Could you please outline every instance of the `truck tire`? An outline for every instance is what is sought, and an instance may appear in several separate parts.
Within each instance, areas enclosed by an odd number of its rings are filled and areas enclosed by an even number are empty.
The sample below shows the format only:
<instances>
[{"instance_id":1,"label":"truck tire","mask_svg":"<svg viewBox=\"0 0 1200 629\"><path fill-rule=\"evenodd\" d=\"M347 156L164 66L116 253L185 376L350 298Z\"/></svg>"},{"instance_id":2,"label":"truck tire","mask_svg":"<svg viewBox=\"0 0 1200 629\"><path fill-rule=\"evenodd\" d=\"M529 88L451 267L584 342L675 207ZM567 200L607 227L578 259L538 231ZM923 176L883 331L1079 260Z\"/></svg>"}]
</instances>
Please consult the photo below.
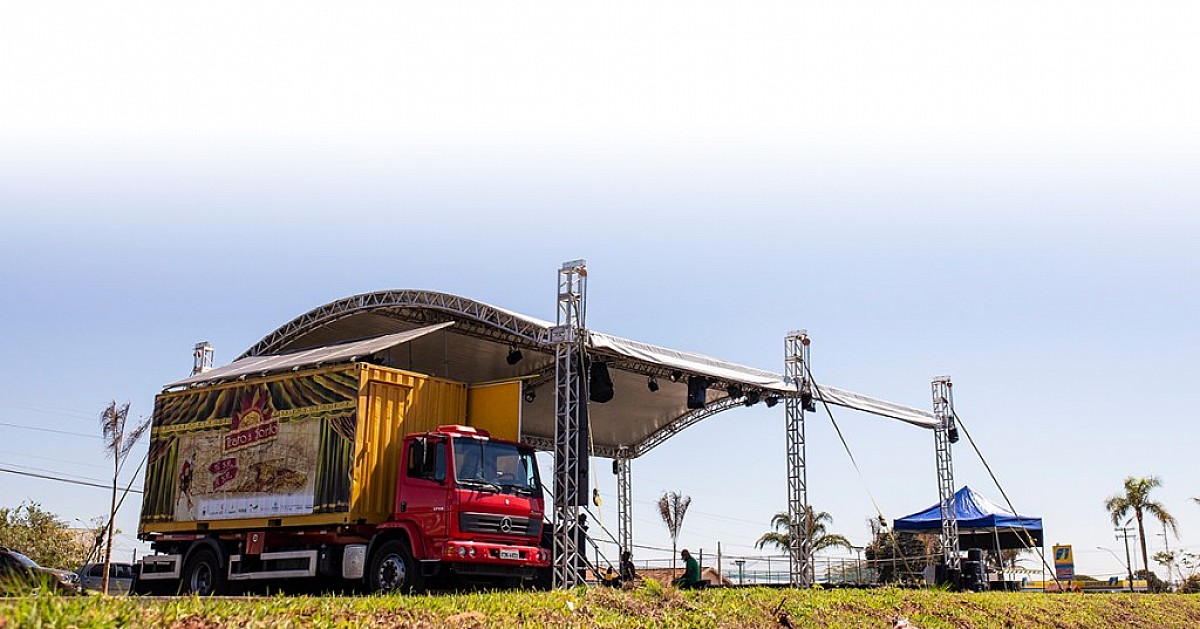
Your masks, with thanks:
<instances>
[{"instance_id":1,"label":"truck tire","mask_svg":"<svg viewBox=\"0 0 1200 629\"><path fill-rule=\"evenodd\" d=\"M210 596L224 594L225 588L225 580L220 568L220 563L215 553L210 548L202 548L196 550L187 561L181 575L180 588L180 593L201 596Z\"/></svg>"},{"instance_id":2,"label":"truck tire","mask_svg":"<svg viewBox=\"0 0 1200 629\"><path fill-rule=\"evenodd\" d=\"M385 593L393 592L410 593L420 591L423 583L420 567L414 559L407 543L403 541L395 540L384 543L373 555L368 576L368 586L371 591Z\"/></svg>"}]
</instances>

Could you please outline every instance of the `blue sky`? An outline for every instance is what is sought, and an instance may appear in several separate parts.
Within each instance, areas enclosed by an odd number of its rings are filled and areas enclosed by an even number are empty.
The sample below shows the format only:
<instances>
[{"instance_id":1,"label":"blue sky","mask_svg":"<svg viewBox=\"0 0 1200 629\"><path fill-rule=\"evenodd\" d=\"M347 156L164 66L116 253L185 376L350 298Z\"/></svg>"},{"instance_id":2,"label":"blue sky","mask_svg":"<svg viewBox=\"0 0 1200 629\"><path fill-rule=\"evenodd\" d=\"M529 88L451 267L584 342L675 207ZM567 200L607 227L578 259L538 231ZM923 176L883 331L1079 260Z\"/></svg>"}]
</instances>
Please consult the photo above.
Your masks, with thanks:
<instances>
[{"instance_id":1,"label":"blue sky","mask_svg":"<svg viewBox=\"0 0 1200 629\"><path fill-rule=\"evenodd\" d=\"M222 364L298 313L350 294L390 288L426 288L459 294L539 317L554 318L554 272L564 259L590 261L589 325L599 330L781 371L783 334L807 327L818 380L926 409L933 375L953 376L957 407L1020 511L1045 517L1048 542L1074 543L1081 572L1117 574L1120 565L1096 546L1118 547L1101 503L1129 474L1162 476L1159 497L1180 520L1182 546L1200 546L1194 450L1199 300L1195 288L1198 185L1197 54L1184 27L1197 17L1187 5L1017 3L996 11L941 3L853 4L826 9L628 3L589 9L535 5L521 13L481 4L428 8L257 5L191 10L130 5L126 14L81 4L70 10L5 8L0 35L13 62L0 69L0 166L1 422L96 435L96 416L113 396L145 416L160 385L187 373L193 343L211 339ZM681 490L695 499L680 542L743 554L785 503L782 409L755 408L717 415L634 462L637 541L670 546L650 503L664 490ZM932 435L903 424L842 411L836 413L873 496L890 519L936 502ZM809 417L811 500L835 516L834 529L863 544L872 505L825 417ZM102 479L105 466L98 439L0 426L0 462ZM0 505L33 498L70 520L104 513L106 492L6 475L0 482ZM1000 497L964 441L956 451L957 481ZM598 476L611 525L614 482L606 472ZM127 535L136 531L136 508L126 508L120 523Z\"/></svg>"}]
</instances>

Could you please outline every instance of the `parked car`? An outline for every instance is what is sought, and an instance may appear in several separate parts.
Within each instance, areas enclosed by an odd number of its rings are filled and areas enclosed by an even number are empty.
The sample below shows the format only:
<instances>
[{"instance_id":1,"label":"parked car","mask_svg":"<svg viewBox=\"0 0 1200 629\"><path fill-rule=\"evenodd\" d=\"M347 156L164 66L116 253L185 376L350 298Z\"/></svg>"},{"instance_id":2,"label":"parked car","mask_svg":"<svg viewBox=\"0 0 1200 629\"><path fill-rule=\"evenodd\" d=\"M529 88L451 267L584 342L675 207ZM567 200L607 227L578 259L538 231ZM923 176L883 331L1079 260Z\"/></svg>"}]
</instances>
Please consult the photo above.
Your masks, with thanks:
<instances>
[{"instance_id":1,"label":"parked car","mask_svg":"<svg viewBox=\"0 0 1200 629\"><path fill-rule=\"evenodd\" d=\"M45 587L59 593L68 594L79 594L79 576L69 571L43 567L19 552L0 546L0 594L22 594Z\"/></svg>"},{"instance_id":2,"label":"parked car","mask_svg":"<svg viewBox=\"0 0 1200 629\"><path fill-rule=\"evenodd\" d=\"M109 579L109 595L130 594L134 573L133 566L128 563L120 563L114 562L110 564ZM79 583L82 590L100 592L103 587L103 562L85 564L78 572Z\"/></svg>"}]
</instances>

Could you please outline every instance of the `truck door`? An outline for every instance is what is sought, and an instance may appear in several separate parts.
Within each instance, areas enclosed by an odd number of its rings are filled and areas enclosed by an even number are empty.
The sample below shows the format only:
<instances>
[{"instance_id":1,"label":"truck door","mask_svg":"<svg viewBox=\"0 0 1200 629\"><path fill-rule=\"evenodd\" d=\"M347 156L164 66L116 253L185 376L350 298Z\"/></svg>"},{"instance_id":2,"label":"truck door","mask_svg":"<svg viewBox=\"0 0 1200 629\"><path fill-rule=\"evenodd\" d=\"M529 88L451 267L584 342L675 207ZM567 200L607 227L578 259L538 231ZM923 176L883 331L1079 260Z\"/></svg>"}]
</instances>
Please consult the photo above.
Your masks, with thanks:
<instances>
[{"instance_id":1,"label":"truck door","mask_svg":"<svg viewBox=\"0 0 1200 629\"><path fill-rule=\"evenodd\" d=\"M443 437L426 436L411 439L406 445L406 463L400 481L396 508L399 519L412 521L422 532L425 543L424 549L413 549L418 559L438 557L443 544L449 533L449 483L447 479L447 439Z\"/></svg>"}]
</instances>

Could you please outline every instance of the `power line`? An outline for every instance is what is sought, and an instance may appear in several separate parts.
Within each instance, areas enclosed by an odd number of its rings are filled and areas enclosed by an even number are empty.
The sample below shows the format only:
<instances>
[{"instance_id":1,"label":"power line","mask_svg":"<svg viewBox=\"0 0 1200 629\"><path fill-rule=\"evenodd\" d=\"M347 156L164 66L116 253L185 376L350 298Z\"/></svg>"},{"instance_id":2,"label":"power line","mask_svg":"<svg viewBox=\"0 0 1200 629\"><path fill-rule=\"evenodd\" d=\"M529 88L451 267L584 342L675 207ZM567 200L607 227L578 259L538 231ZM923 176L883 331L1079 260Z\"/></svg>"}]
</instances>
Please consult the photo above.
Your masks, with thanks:
<instances>
[{"instance_id":1,"label":"power line","mask_svg":"<svg viewBox=\"0 0 1200 629\"><path fill-rule=\"evenodd\" d=\"M56 415L61 417L85 421L98 421L99 415L90 413L76 409L69 409L64 407L42 406L9 403L1 405L4 407L46 414Z\"/></svg>"},{"instance_id":2,"label":"power line","mask_svg":"<svg viewBox=\"0 0 1200 629\"><path fill-rule=\"evenodd\" d=\"M82 480L97 483L104 483L104 480L71 473L53 469L49 469L18 463L9 463L9 465L20 468L24 471L33 471L59 475L65 477L70 477L77 480Z\"/></svg>"},{"instance_id":3,"label":"power line","mask_svg":"<svg viewBox=\"0 0 1200 629\"><path fill-rule=\"evenodd\" d=\"M2 450L0 450L0 454L4 454L29 458L51 461L65 464L95 468L108 470L110 467L106 466L89 463L63 460L61 457L48 457L25 453Z\"/></svg>"},{"instance_id":4,"label":"power line","mask_svg":"<svg viewBox=\"0 0 1200 629\"><path fill-rule=\"evenodd\" d=\"M101 435L68 431L42 427L30 426L19 424L15 424L7 422L0 422L0 426L4 426L22 429L74 436L98 439L104 439ZM149 439L149 430L138 439L138 442Z\"/></svg>"},{"instance_id":5,"label":"power line","mask_svg":"<svg viewBox=\"0 0 1200 629\"><path fill-rule=\"evenodd\" d=\"M111 490L111 485L105 485L86 481L76 480L60 477L16 470L0 467L0 472L10 473L25 476L79 485ZM129 491L141 494L141 490L130 489Z\"/></svg>"},{"instance_id":6,"label":"power line","mask_svg":"<svg viewBox=\"0 0 1200 629\"><path fill-rule=\"evenodd\" d=\"M84 437L98 439L103 439L100 435L60 430L49 428L30 426L5 422L0 422L0 426L52 433L74 436Z\"/></svg>"}]
</instances>

